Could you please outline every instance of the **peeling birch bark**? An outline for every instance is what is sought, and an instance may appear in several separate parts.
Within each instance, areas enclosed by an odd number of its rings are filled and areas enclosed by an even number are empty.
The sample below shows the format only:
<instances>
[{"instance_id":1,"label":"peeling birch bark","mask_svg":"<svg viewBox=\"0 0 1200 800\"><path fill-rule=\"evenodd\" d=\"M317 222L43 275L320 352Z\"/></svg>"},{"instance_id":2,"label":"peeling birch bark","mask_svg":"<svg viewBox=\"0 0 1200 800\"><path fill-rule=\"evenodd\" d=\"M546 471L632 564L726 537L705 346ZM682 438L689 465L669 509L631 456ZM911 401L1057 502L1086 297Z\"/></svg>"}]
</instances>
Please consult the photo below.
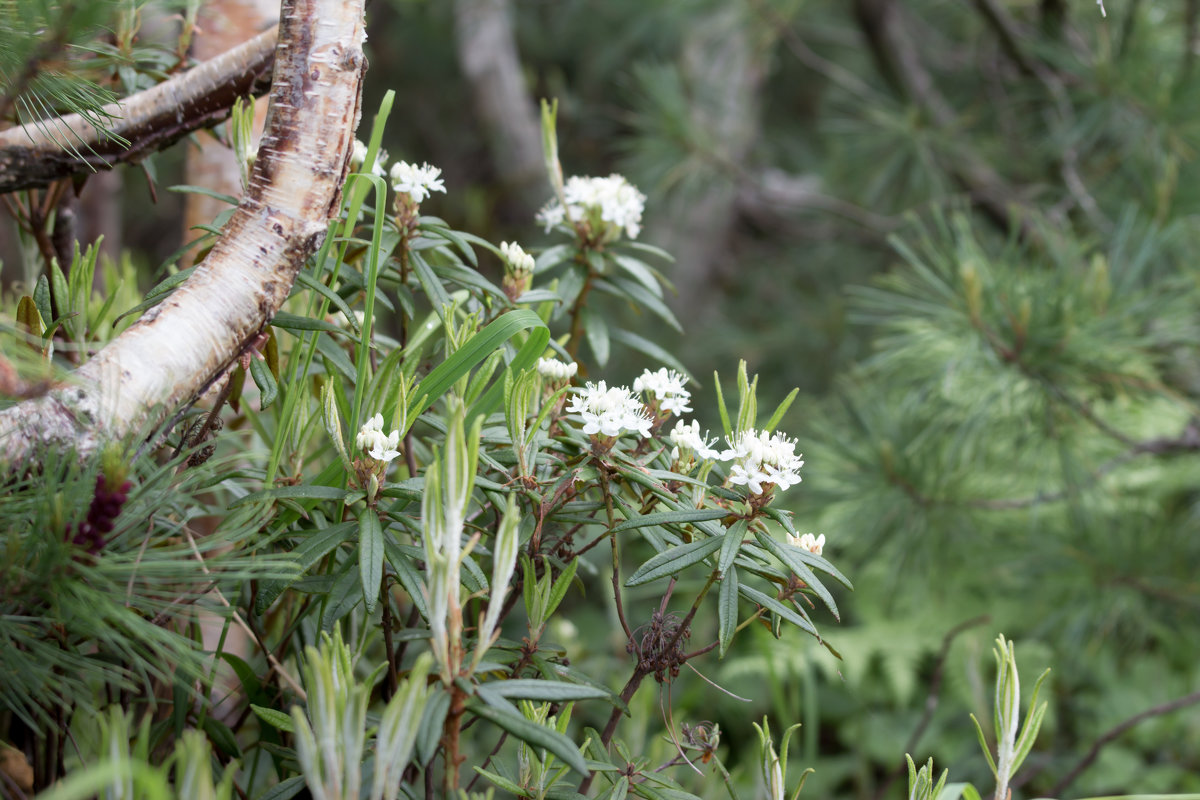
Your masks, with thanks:
<instances>
[{"instance_id":1,"label":"peeling birch bark","mask_svg":"<svg viewBox=\"0 0 1200 800\"><path fill-rule=\"evenodd\" d=\"M257 32L265 30L278 22L279 0L210 0L201 7L196 21L198 30L192 41L192 56L200 61L208 61L240 45ZM210 132L201 132L188 143L184 181L187 185L203 187L239 199L243 191L241 167L231 147L221 142ZM190 193L184 196L183 220L180 233L185 242L196 237L195 226L210 224L217 215L229 207L225 202L209 195ZM261 137L266 115L266 103L259 103L255 105L254 126L254 144ZM180 260L180 269L192 266L196 253L194 249L184 253Z\"/></svg>"},{"instance_id":2,"label":"peeling birch bark","mask_svg":"<svg viewBox=\"0 0 1200 800\"><path fill-rule=\"evenodd\" d=\"M195 130L216 124L228 118L234 99L248 94L263 95L270 87L269 80L278 32L274 27L239 46L165 82L104 107L113 117L110 132L127 140L128 146L98 131L78 113L0 131L0 193L45 186L57 179L109 169L119 164L137 162L149 154L161 150Z\"/></svg>"},{"instance_id":3,"label":"peeling birch bark","mask_svg":"<svg viewBox=\"0 0 1200 800\"><path fill-rule=\"evenodd\" d=\"M284 0L267 124L247 193L210 254L181 288L141 318L49 394L0 412L0 459L10 468L23 464L39 441L91 453L107 440L135 432L155 422L211 385L263 328L287 297L297 272L324 239L331 217L337 212L360 107L360 91L365 62L362 51L364 0Z\"/></svg>"}]
</instances>

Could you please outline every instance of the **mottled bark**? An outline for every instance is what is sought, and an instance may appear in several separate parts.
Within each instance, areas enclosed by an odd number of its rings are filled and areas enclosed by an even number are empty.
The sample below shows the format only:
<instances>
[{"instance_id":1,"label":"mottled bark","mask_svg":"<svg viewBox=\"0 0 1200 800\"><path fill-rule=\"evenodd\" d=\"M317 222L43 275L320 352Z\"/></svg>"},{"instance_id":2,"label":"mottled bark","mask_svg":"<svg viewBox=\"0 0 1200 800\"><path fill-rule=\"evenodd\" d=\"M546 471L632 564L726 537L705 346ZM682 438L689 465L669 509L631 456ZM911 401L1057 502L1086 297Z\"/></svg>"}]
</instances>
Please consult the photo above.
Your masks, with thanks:
<instances>
[{"instance_id":1,"label":"mottled bark","mask_svg":"<svg viewBox=\"0 0 1200 800\"><path fill-rule=\"evenodd\" d=\"M197 32L192 43L192 56L199 61L210 60L242 44L250 38L274 25L278 21L279 0L209 0L201 9L197 18ZM232 149L208 132L200 132L188 148L184 180L187 185L199 186L233 197L240 197L243 189L241 182L241 168ZM210 224L214 218L228 207L223 201L207 195L193 193L185 196L181 235L187 240L196 237L195 226ZM261 136L266 115L266 103L256 105L254 129L255 142ZM188 251L180 263L181 268L191 266L194 251Z\"/></svg>"},{"instance_id":2,"label":"mottled bark","mask_svg":"<svg viewBox=\"0 0 1200 800\"><path fill-rule=\"evenodd\" d=\"M218 58L206 62L170 80L105 107L112 118L109 130L129 143L104 135L77 113L0 131L0 193L44 186L58 179L108 169L118 164L133 163L200 128L211 126L227 118L235 97L264 93L268 88L277 32L272 29Z\"/></svg>"},{"instance_id":3,"label":"mottled bark","mask_svg":"<svg viewBox=\"0 0 1200 800\"><path fill-rule=\"evenodd\" d=\"M550 195L541 148L540 127L535 104L526 84L515 40L511 3L507 0L455 0L455 29L457 56L461 68L472 89L475 112L485 132L494 166L501 181L529 210L536 209Z\"/></svg>"},{"instance_id":4,"label":"mottled bark","mask_svg":"<svg viewBox=\"0 0 1200 800\"><path fill-rule=\"evenodd\" d=\"M0 438L9 467L23 463L36 443L69 444L85 452L94 450L105 440L137 431L195 397L216 380L265 325L286 298L298 270L321 243L340 202L340 192L359 115L359 96L363 70L363 0L284 0L267 125L247 193L210 254L186 284L113 341L51 393L0 412Z\"/></svg>"}]
</instances>

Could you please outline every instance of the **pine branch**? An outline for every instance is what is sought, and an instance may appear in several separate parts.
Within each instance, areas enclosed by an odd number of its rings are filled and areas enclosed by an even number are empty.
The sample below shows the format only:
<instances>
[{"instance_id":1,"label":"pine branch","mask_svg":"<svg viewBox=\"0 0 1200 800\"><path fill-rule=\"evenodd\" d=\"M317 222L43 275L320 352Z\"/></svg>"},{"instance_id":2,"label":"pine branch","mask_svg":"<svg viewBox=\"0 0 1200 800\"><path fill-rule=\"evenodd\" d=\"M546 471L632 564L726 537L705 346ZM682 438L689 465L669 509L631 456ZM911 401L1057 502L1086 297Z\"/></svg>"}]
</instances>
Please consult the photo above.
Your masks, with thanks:
<instances>
[{"instance_id":1,"label":"pine branch","mask_svg":"<svg viewBox=\"0 0 1200 800\"><path fill-rule=\"evenodd\" d=\"M198 129L212 126L227 118L235 98L263 94L269 89L278 30L274 27L242 45L154 87L103 107L103 114L114 119L107 132L99 130L80 113L38 121L0 132L0 193L44 186L60 179L138 161Z\"/></svg>"},{"instance_id":2,"label":"pine branch","mask_svg":"<svg viewBox=\"0 0 1200 800\"><path fill-rule=\"evenodd\" d=\"M922 62L917 45L905 29L895 0L855 0L855 11L861 29L883 77L902 95L917 105L945 133L957 128L957 115ZM1003 231L1015 224L1022 239L1037 244L1043 243L1043 236L1031 222L1032 211L1016 191L980 156L958 137L945 153L947 170L985 216Z\"/></svg>"}]
</instances>

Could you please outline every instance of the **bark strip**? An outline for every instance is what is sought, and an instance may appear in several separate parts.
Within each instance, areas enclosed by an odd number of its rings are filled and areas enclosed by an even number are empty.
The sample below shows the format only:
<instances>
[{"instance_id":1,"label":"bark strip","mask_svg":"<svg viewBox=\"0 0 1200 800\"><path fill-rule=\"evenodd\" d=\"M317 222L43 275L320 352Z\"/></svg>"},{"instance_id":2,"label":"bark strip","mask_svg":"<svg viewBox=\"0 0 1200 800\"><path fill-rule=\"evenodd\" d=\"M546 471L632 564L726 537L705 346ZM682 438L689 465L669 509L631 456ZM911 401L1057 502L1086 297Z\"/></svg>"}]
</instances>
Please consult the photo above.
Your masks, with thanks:
<instances>
[{"instance_id":1,"label":"bark strip","mask_svg":"<svg viewBox=\"0 0 1200 800\"><path fill-rule=\"evenodd\" d=\"M212 126L226 119L236 98L248 95L258 96L268 92L278 30L274 27L235 48L165 82L103 107L113 121L107 136L77 113L0 131L0 193L45 186L60 178L110 169L119 164L134 163L198 129Z\"/></svg>"},{"instance_id":2,"label":"bark strip","mask_svg":"<svg viewBox=\"0 0 1200 800\"><path fill-rule=\"evenodd\" d=\"M358 118L364 60L363 0L284 0L267 125L247 193L214 248L186 284L118 337L51 393L0 412L0 460L10 468L23 464L38 441L90 452L108 439L135 432L163 419L170 410L190 401L215 380L268 322L287 296L297 272L324 239L331 216L336 213Z\"/></svg>"}]
</instances>

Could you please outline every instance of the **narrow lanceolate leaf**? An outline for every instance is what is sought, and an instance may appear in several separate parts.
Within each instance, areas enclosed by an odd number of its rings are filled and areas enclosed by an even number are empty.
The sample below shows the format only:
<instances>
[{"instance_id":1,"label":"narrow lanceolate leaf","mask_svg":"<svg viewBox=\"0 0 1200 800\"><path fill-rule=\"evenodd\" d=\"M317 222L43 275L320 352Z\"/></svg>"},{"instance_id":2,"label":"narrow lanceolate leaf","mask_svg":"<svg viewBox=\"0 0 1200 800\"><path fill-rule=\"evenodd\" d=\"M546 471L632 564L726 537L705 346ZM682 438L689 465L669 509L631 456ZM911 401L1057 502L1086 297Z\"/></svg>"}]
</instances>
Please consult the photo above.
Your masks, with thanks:
<instances>
[{"instance_id":1,"label":"narrow lanceolate leaf","mask_svg":"<svg viewBox=\"0 0 1200 800\"><path fill-rule=\"evenodd\" d=\"M749 600L758 604L782 619L789 622L816 637L820 638L816 628L796 610L785 605L777 599L769 596L753 587L743 585L739 587L740 593Z\"/></svg>"},{"instance_id":2,"label":"narrow lanceolate leaf","mask_svg":"<svg viewBox=\"0 0 1200 800\"><path fill-rule=\"evenodd\" d=\"M807 584L827 606L836 619L841 620L836 604L830 592L819 580L800 556L800 552L807 552L803 548L787 544L781 544L768 534L761 531L755 531L755 537L762 546L782 561L793 573Z\"/></svg>"},{"instance_id":3,"label":"narrow lanceolate leaf","mask_svg":"<svg viewBox=\"0 0 1200 800\"><path fill-rule=\"evenodd\" d=\"M732 639L738 622L738 576L736 567L731 565L728 569L723 572L718 601L719 627L719 656L722 658Z\"/></svg>"},{"instance_id":4,"label":"narrow lanceolate leaf","mask_svg":"<svg viewBox=\"0 0 1200 800\"><path fill-rule=\"evenodd\" d=\"M294 722L291 716L280 711L252 704L251 708L255 715L271 726L279 730L289 733L294 733L295 729Z\"/></svg>"},{"instance_id":5,"label":"narrow lanceolate leaf","mask_svg":"<svg viewBox=\"0 0 1200 800\"><path fill-rule=\"evenodd\" d=\"M668 549L652 558L636 570L626 582L626 586L635 586L678 573L685 568L702 560L719 549L724 541L724 537L710 537Z\"/></svg>"},{"instance_id":6,"label":"narrow lanceolate leaf","mask_svg":"<svg viewBox=\"0 0 1200 800\"><path fill-rule=\"evenodd\" d=\"M523 330L533 329L545 331L548 340L548 330L540 318L529 309L516 309L501 316L475 334L446 360L431 371L414 389L411 396L419 400L409 411L410 419L416 417L446 392L464 375L487 358L513 336ZM496 400L502 400L503 385L501 381ZM486 393L481 403L488 401ZM514 372L519 369L514 363Z\"/></svg>"},{"instance_id":7,"label":"narrow lanceolate leaf","mask_svg":"<svg viewBox=\"0 0 1200 800\"><path fill-rule=\"evenodd\" d=\"M373 612L379 593L382 576L382 567L384 559L384 537L380 519L373 509L366 509L359 521L359 565L363 594L368 613Z\"/></svg>"},{"instance_id":8,"label":"narrow lanceolate leaf","mask_svg":"<svg viewBox=\"0 0 1200 800\"><path fill-rule=\"evenodd\" d=\"M729 511L722 509L698 509L690 510L660 512L634 517L618 524L612 529L613 533L644 527L697 522L719 519L729 515Z\"/></svg>"},{"instance_id":9,"label":"narrow lanceolate leaf","mask_svg":"<svg viewBox=\"0 0 1200 800\"><path fill-rule=\"evenodd\" d=\"M230 508L263 500L286 499L310 499L341 500L346 497L347 491L338 487L302 484L297 486L286 486L263 490L249 494L231 503Z\"/></svg>"},{"instance_id":10,"label":"narrow lanceolate leaf","mask_svg":"<svg viewBox=\"0 0 1200 800\"><path fill-rule=\"evenodd\" d=\"M610 692L603 689L560 681L531 679L513 679L484 684L493 694L510 699L524 699L551 702L607 698L611 696Z\"/></svg>"},{"instance_id":11,"label":"narrow lanceolate leaf","mask_svg":"<svg viewBox=\"0 0 1200 800\"><path fill-rule=\"evenodd\" d=\"M731 568L737 555L740 551L748 525L748 520L740 519L724 533L720 556L718 560L718 570L721 575Z\"/></svg>"},{"instance_id":12,"label":"narrow lanceolate leaf","mask_svg":"<svg viewBox=\"0 0 1200 800\"><path fill-rule=\"evenodd\" d=\"M473 699L468 702L468 707L471 712L491 722L528 744L547 750L573 769L583 775L588 774L587 764L575 745L570 739L554 730L531 721L522 716L491 707Z\"/></svg>"}]
</instances>

